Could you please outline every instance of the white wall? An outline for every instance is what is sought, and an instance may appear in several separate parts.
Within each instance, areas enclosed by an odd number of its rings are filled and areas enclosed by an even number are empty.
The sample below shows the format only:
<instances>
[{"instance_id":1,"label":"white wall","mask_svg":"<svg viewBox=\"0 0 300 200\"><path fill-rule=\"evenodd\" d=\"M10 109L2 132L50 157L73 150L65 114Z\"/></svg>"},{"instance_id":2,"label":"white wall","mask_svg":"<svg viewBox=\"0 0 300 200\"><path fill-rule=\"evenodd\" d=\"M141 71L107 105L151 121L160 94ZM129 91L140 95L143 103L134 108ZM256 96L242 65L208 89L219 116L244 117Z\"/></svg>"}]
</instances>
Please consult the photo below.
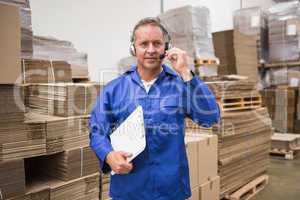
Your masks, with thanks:
<instances>
[{"instance_id":1,"label":"white wall","mask_svg":"<svg viewBox=\"0 0 300 200\"><path fill-rule=\"evenodd\" d=\"M92 81L108 81L117 75L105 73L104 78L100 72L107 70L115 70L117 65L118 60L129 55L128 51L129 43L130 33L134 25L139 19L149 16L157 16L160 12L160 0L132 0L128 1L116 0L48 0L30 0L31 4L32 12L33 29L35 35L52 36L73 42L76 48L84 52L87 52L89 57L89 70ZM240 7L240 0L229 0L225 1L215 0L164 0L164 10L189 4L195 5L200 4L208 7L211 13L212 31L220 31L232 28L232 12ZM271 4L272 0L242 0L243 7L260 5L267 6Z\"/></svg>"},{"instance_id":2,"label":"white wall","mask_svg":"<svg viewBox=\"0 0 300 200\"><path fill-rule=\"evenodd\" d=\"M128 52L130 33L135 23L141 18L148 16L155 16L159 14L160 10L160 4L158 0L154 4L152 0L132 0L128 1L116 0L58 0L31 0L33 28L35 35L50 35L62 39L68 40L74 43L76 48L88 53L89 59L89 71L92 80L98 81L103 79L105 81L110 80L112 75L106 73L104 79L99 73L105 69L116 69L117 61L123 57L128 56Z\"/></svg>"}]
</instances>

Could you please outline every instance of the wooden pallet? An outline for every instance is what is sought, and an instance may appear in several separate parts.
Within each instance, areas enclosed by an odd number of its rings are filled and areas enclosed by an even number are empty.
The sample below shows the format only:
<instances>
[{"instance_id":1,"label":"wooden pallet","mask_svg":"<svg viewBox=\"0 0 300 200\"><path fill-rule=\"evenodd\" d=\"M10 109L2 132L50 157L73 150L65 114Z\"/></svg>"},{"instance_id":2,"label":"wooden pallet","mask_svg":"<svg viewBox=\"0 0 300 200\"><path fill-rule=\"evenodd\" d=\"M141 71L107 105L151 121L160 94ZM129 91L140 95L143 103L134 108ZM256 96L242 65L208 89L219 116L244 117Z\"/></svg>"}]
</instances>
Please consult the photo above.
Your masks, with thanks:
<instances>
[{"instance_id":1,"label":"wooden pallet","mask_svg":"<svg viewBox=\"0 0 300 200\"><path fill-rule=\"evenodd\" d=\"M300 61L298 60L294 60L296 61L292 61L278 62L268 63L262 66L262 67L267 68L286 67L300 66Z\"/></svg>"},{"instance_id":2,"label":"wooden pallet","mask_svg":"<svg viewBox=\"0 0 300 200\"><path fill-rule=\"evenodd\" d=\"M251 97L235 97L221 98L217 99L217 101L222 112L223 111L228 111L241 110L245 110L257 108L262 106L262 100L261 96L255 96Z\"/></svg>"},{"instance_id":3,"label":"wooden pallet","mask_svg":"<svg viewBox=\"0 0 300 200\"><path fill-rule=\"evenodd\" d=\"M296 152L292 150L288 150L282 149L272 148L270 151L270 155L274 155L285 156L283 157L287 160L293 160L295 158L295 154Z\"/></svg>"},{"instance_id":4,"label":"wooden pallet","mask_svg":"<svg viewBox=\"0 0 300 200\"><path fill-rule=\"evenodd\" d=\"M259 177L245 185L233 193L229 195L226 196L225 199L232 200L248 200L250 199L262 190L263 190L268 183L269 178L268 175L263 175Z\"/></svg>"},{"instance_id":5,"label":"wooden pallet","mask_svg":"<svg viewBox=\"0 0 300 200\"><path fill-rule=\"evenodd\" d=\"M196 59L195 58L194 63L196 66L203 65L218 65L219 63L220 62L216 59Z\"/></svg>"}]
</instances>

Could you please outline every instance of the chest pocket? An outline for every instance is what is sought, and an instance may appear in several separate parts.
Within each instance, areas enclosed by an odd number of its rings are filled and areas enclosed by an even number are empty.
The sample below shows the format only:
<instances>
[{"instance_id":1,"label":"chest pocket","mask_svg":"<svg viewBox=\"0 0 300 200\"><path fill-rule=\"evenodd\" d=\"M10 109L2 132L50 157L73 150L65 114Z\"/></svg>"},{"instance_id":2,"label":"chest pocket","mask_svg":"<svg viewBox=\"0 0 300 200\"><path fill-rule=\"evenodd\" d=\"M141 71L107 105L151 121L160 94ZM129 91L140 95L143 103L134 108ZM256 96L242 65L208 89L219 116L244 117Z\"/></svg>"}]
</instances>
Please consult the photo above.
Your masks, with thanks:
<instances>
[{"instance_id":1,"label":"chest pocket","mask_svg":"<svg viewBox=\"0 0 300 200\"><path fill-rule=\"evenodd\" d=\"M171 97L161 98L159 104L159 109L160 109L158 118L159 118L164 121L173 122L177 122L183 115L183 110L181 105L180 100L178 96L174 97Z\"/></svg>"}]
</instances>

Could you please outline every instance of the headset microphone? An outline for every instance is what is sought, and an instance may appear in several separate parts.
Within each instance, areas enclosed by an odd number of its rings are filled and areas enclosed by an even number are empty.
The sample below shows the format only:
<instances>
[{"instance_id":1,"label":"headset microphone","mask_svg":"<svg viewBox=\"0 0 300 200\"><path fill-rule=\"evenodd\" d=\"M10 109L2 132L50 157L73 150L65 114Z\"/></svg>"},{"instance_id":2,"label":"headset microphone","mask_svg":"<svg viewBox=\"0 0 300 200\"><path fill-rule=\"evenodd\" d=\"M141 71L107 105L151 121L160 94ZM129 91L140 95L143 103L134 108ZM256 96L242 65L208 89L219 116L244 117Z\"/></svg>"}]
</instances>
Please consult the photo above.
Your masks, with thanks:
<instances>
[{"instance_id":1,"label":"headset microphone","mask_svg":"<svg viewBox=\"0 0 300 200\"><path fill-rule=\"evenodd\" d=\"M162 53L159 57L160 60L164 59L166 55L165 56L165 52L163 55Z\"/></svg>"}]
</instances>

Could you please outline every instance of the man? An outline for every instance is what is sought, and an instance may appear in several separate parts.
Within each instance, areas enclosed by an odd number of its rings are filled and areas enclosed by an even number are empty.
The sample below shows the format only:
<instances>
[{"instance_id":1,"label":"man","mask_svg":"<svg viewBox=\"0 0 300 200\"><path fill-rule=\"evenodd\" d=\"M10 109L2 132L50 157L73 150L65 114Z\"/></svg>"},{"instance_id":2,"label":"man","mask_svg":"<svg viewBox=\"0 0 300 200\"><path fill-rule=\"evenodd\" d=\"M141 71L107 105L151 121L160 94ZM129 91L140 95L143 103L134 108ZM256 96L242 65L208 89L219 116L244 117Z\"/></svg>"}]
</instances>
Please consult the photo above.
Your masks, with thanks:
<instances>
[{"instance_id":1,"label":"man","mask_svg":"<svg viewBox=\"0 0 300 200\"><path fill-rule=\"evenodd\" d=\"M131 51L137 57L137 64L121 76L107 84L98 98L90 120L90 144L100 161L101 168L104 173L112 170L117 173L111 176L110 195L114 200L184 200L191 196L188 166L184 140L184 119L187 115L200 125L210 126L219 120L219 111L215 99L209 89L198 77L193 75L187 66L187 56L185 52L177 48L169 49L169 36L167 32L156 18L146 18L137 23L133 31ZM146 149L130 163L126 161L131 155L126 152L118 152L113 150L110 142L109 135L115 127L119 126L135 109L139 105L143 106L146 134ZM162 63L164 56L171 61L174 71Z\"/></svg>"}]
</instances>

